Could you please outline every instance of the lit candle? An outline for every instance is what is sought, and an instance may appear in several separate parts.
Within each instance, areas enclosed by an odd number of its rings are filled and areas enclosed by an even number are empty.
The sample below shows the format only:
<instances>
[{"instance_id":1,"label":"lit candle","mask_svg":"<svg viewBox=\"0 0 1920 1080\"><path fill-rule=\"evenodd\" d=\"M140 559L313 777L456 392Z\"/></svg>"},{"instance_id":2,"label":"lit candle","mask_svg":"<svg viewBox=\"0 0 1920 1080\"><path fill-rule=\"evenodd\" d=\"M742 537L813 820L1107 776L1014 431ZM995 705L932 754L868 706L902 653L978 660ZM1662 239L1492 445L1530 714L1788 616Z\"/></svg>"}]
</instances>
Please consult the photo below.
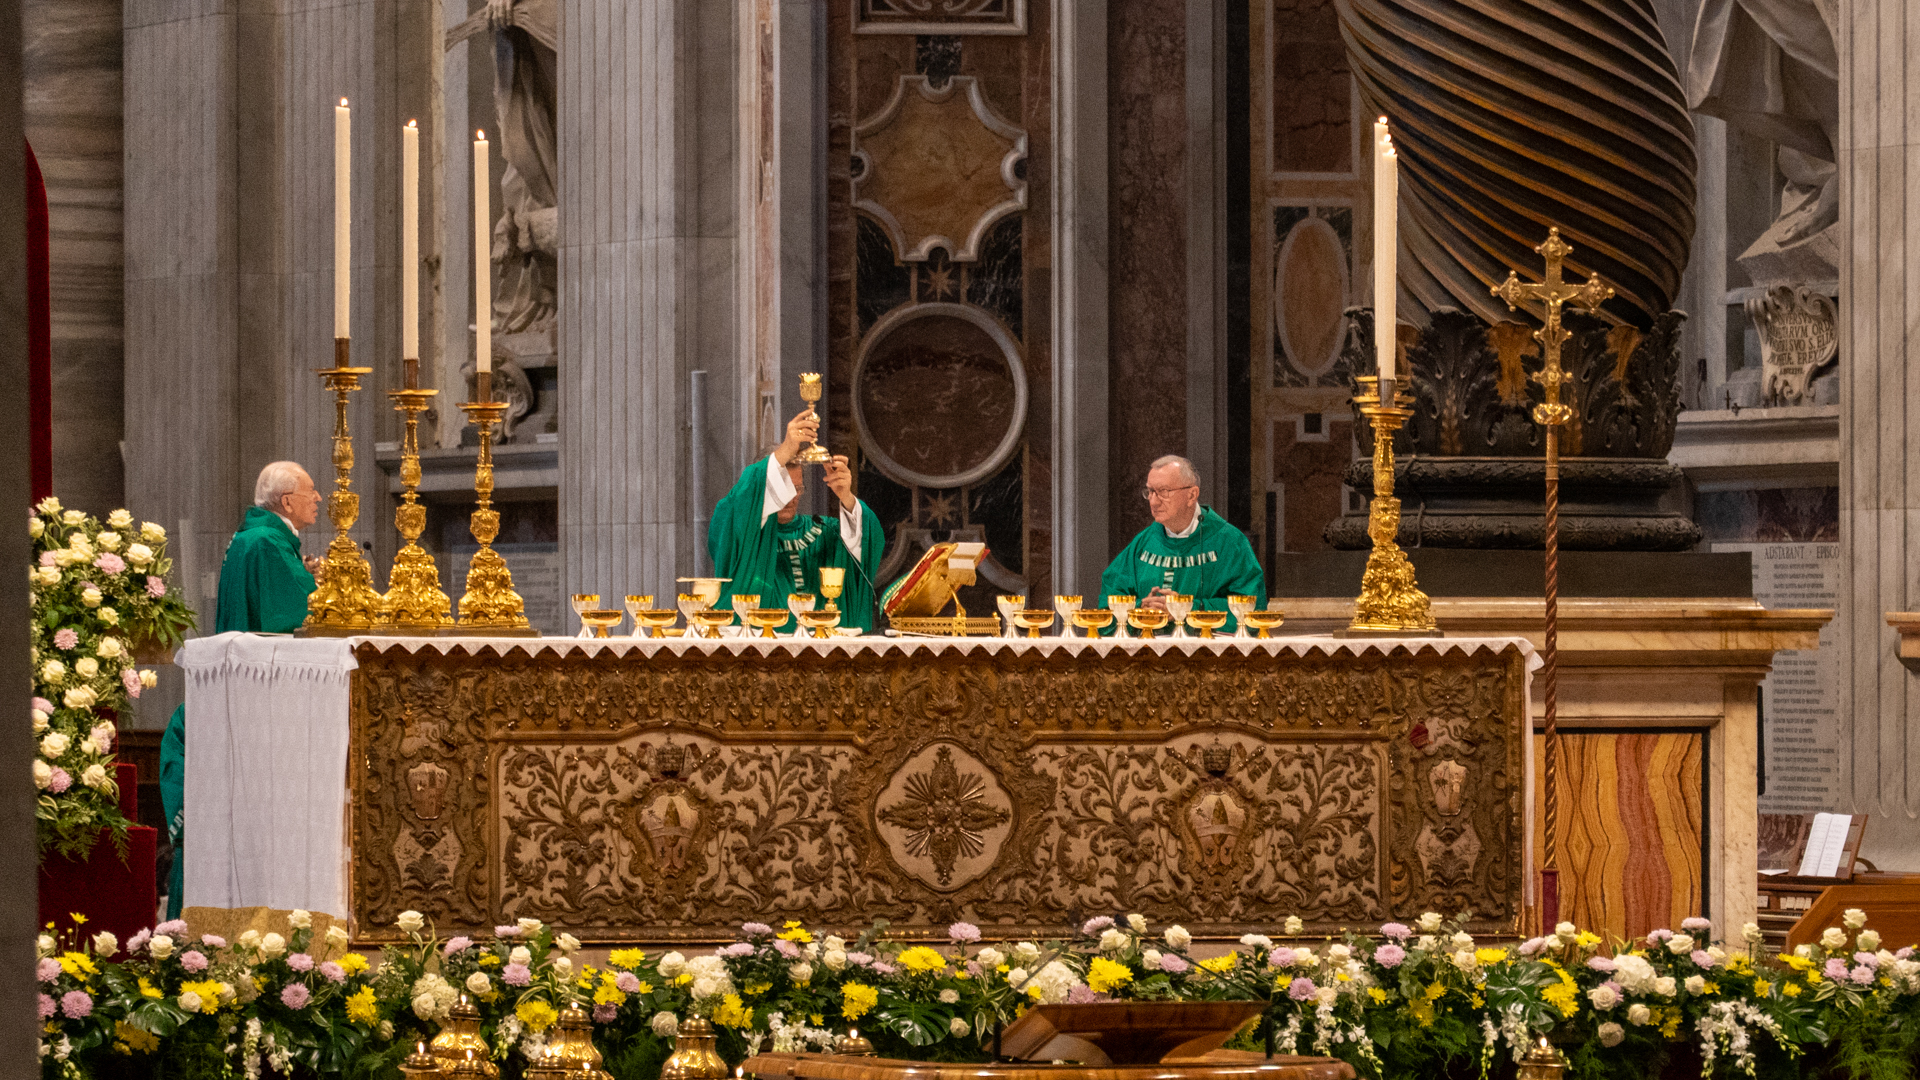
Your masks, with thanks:
<instances>
[{"instance_id":1,"label":"lit candle","mask_svg":"<svg viewBox=\"0 0 1920 1080\"><path fill-rule=\"evenodd\" d=\"M1378 376L1385 381L1395 379L1397 352L1397 163L1386 116L1382 116L1374 123L1374 282L1375 328Z\"/></svg>"},{"instance_id":2,"label":"lit candle","mask_svg":"<svg viewBox=\"0 0 1920 1080\"><path fill-rule=\"evenodd\" d=\"M473 245L475 292L474 302L476 333L476 371L482 374L491 372L491 344L490 223L489 194L490 168L488 156L489 145L483 131L478 131L474 145L474 166L473 173L474 241Z\"/></svg>"},{"instance_id":3,"label":"lit candle","mask_svg":"<svg viewBox=\"0 0 1920 1080\"><path fill-rule=\"evenodd\" d=\"M418 218L419 130L416 121L409 121L403 130L402 184L403 188L401 341L403 360L417 361L419 356L418 323ZM417 365L409 364L408 371L416 370Z\"/></svg>"},{"instance_id":4,"label":"lit candle","mask_svg":"<svg viewBox=\"0 0 1920 1080\"><path fill-rule=\"evenodd\" d=\"M350 129L351 125L348 99L341 98L335 114L335 153L334 276L335 338L349 338L350 252Z\"/></svg>"}]
</instances>

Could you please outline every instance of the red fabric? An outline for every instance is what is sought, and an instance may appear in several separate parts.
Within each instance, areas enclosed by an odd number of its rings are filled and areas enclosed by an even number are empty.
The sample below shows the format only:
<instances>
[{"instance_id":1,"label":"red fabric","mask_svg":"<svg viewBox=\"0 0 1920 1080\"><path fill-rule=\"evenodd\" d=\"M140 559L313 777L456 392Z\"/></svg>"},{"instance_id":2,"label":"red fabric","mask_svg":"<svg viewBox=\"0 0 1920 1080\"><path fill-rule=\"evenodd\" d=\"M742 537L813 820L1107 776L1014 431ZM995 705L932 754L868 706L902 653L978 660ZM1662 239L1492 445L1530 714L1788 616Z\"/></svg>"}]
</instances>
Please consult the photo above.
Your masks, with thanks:
<instances>
[{"instance_id":1,"label":"red fabric","mask_svg":"<svg viewBox=\"0 0 1920 1080\"><path fill-rule=\"evenodd\" d=\"M28 375L30 452L29 459L31 498L35 502L52 495L52 457L49 215L45 183L30 143L25 146L25 172L28 344L29 371Z\"/></svg>"}]
</instances>

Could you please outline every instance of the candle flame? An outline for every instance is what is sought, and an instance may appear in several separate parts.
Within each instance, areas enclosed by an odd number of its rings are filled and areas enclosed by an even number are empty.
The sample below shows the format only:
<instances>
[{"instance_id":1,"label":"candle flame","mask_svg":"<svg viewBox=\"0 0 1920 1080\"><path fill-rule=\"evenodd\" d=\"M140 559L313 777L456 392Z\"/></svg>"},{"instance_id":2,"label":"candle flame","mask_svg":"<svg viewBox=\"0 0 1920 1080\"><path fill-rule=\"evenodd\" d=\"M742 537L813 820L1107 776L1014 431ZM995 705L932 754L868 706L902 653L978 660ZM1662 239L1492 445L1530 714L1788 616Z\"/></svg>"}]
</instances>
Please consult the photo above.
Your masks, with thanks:
<instances>
[{"instance_id":1,"label":"candle flame","mask_svg":"<svg viewBox=\"0 0 1920 1080\"><path fill-rule=\"evenodd\" d=\"M417 128L417 120L410 119L406 126L411 129L412 128Z\"/></svg>"},{"instance_id":2,"label":"candle flame","mask_svg":"<svg viewBox=\"0 0 1920 1080\"><path fill-rule=\"evenodd\" d=\"M1383 125L1389 123L1388 118L1384 113L1378 117L1377 122Z\"/></svg>"},{"instance_id":3,"label":"candle flame","mask_svg":"<svg viewBox=\"0 0 1920 1080\"><path fill-rule=\"evenodd\" d=\"M485 142L486 138L484 130L477 130L476 135L476 141Z\"/></svg>"},{"instance_id":4,"label":"candle flame","mask_svg":"<svg viewBox=\"0 0 1920 1080\"><path fill-rule=\"evenodd\" d=\"M339 105L340 108L347 108L349 105L349 100L345 97L341 97Z\"/></svg>"}]
</instances>

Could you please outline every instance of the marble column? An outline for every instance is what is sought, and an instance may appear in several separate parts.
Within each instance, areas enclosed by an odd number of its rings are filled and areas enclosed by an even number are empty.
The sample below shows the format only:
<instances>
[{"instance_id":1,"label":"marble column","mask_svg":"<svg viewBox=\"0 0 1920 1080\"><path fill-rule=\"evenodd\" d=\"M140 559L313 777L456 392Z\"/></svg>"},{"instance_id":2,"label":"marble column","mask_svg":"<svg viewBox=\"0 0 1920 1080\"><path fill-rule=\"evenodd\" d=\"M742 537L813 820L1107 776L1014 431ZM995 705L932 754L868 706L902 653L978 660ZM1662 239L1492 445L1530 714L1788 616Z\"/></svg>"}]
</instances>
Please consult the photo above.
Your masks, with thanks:
<instances>
[{"instance_id":1,"label":"marble column","mask_svg":"<svg viewBox=\"0 0 1920 1080\"><path fill-rule=\"evenodd\" d=\"M1920 102L1906 89L1920 69L1920 11L1907 0L1841 0L1839 26L1842 253L1840 530L1845 561L1839 614L1842 666L1840 791L1851 793L1851 811L1871 813L1862 853L1886 869L1920 870L1920 679L1897 660L1897 636L1884 622L1884 612L1911 610L1920 598L1920 350L1920 187Z\"/></svg>"},{"instance_id":2,"label":"marble column","mask_svg":"<svg viewBox=\"0 0 1920 1080\"><path fill-rule=\"evenodd\" d=\"M739 44L737 15L731 5L672 0L637 5L624 0L564 0L559 94L560 226L558 343L561 383L559 513L567 592L651 593L664 602L677 590L673 578L693 572L695 537L687 489L690 372L708 371L707 445L732 445L741 422L738 347ZM705 472L728 474L742 463L707 460Z\"/></svg>"}]
</instances>

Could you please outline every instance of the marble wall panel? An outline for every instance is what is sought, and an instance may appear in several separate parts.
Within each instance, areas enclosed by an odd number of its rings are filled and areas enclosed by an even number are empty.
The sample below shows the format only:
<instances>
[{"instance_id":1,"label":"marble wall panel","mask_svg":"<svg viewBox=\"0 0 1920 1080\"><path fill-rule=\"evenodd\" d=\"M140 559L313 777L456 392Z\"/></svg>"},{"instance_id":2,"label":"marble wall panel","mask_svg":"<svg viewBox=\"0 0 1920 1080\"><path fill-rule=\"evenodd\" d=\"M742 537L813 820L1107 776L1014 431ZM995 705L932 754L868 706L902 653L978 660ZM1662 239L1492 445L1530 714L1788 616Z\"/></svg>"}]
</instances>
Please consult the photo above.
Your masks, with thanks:
<instances>
[{"instance_id":1,"label":"marble wall panel","mask_svg":"<svg viewBox=\"0 0 1920 1080\"><path fill-rule=\"evenodd\" d=\"M1272 170L1278 172L1347 174L1352 168L1352 131L1351 74L1333 0L1272 0L1273 46L1271 58L1273 85L1287 90L1271 100Z\"/></svg>"}]
</instances>

